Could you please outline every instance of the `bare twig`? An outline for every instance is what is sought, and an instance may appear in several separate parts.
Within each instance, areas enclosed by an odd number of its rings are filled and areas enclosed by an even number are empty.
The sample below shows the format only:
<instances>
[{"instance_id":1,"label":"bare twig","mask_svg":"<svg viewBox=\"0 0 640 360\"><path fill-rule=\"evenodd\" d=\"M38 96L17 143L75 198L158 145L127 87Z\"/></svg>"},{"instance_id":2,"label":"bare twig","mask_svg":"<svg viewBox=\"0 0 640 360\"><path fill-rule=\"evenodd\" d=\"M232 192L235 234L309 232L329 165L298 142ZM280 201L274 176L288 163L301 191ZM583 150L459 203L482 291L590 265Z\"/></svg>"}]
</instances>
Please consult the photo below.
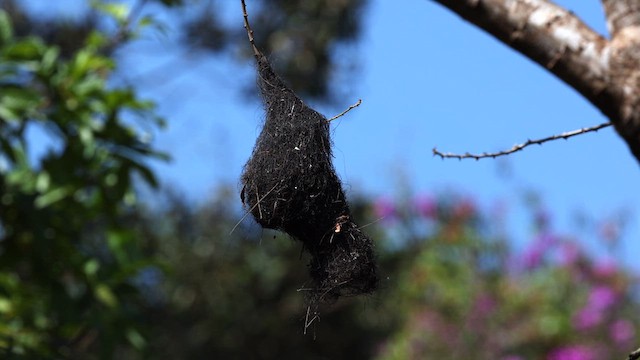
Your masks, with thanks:
<instances>
[{"instance_id":1,"label":"bare twig","mask_svg":"<svg viewBox=\"0 0 640 360\"><path fill-rule=\"evenodd\" d=\"M434 156L440 156L442 159L447 158L456 158L460 160L469 158L477 160L484 158L494 158L511 154L519 151L528 146L536 144L540 145L546 142L561 139L567 139L572 137L590 132L595 132L601 129L612 125L612 123L608 122L607 123L603 123L596 126L584 128L567 132L557 135L553 135L545 138L534 140L527 140L525 143L514 145L511 149L492 153L472 154L468 152L464 154L446 153L441 152L434 147L433 152Z\"/></svg>"},{"instance_id":2,"label":"bare twig","mask_svg":"<svg viewBox=\"0 0 640 360\"><path fill-rule=\"evenodd\" d=\"M311 308L310 304L307 309L305 320L304 329L303 334L306 335L307 331L308 328L312 325L315 320L319 320L319 316L317 312L317 311L314 310L313 317L310 319L309 319Z\"/></svg>"},{"instance_id":3,"label":"bare twig","mask_svg":"<svg viewBox=\"0 0 640 360\"><path fill-rule=\"evenodd\" d=\"M358 102L352 105L348 108L339 114L327 120L327 122L330 122L339 118L343 116L350 111L355 108L361 105L362 101L363 100L359 99Z\"/></svg>"},{"instance_id":4,"label":"bare twig","mask_svg":"<svg viewBox=\"0 0 640 360\"><path fill-rule=\"evenodd\" d=\"M628 359L629 360L636 360L640 359L640 348L638 348L638 349L629 354Z\"/></svg>"},{"instance_id":5,"label":"bare twig","mask_svg":"<svg viewBox=\"0 0 640 360\"><path fill-rule=\"evenodd\" d=\"M247 32L248 38L253 50L255 56L258 58L263 55L262 54L255 45L255 41L253 35L253 31L250 26L248 18L248 15L246 7L245 0L241 0L241 4L243 13L244 21L244 26Z\"/></svg>"}]
</instances>

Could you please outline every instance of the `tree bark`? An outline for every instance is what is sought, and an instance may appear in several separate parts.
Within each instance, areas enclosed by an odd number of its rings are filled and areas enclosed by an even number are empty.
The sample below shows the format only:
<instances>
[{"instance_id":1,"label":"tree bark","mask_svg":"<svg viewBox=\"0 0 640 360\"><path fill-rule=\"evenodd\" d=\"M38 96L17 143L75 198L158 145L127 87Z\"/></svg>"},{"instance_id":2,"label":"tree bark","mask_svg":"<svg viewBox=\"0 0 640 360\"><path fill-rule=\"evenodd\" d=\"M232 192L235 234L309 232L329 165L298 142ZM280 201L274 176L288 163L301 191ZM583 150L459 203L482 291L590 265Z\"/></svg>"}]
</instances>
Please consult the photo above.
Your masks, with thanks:
<instances>
[{"instance_id":1,"label":"tree bark","mask_svg":"<svg viewBox=\"0 0 640 360\"><path fill-rule=\"evenodd\" d=\"M607 16L607 22L611 36L610 41L599 35L572 13L548 0L434 0L536 62L574 88L611 120L617 131L626 142L635 158L640 163L640 2L636 0L602 0Z\"/></svg>"},{"instance_id":2,"label":"tree bark","mask_svg":"<svg viewBox=\"0 0 640 360\"><path fill-rule=\"evenodd\" d=\"M640 2L636 0L603 0L608 27L611 37L609 44L609 60L610 86L615 92L614 101L617 111L610 117L620 135L626 140L635 156L640 162Z\"/></svg>"}]
</instances>

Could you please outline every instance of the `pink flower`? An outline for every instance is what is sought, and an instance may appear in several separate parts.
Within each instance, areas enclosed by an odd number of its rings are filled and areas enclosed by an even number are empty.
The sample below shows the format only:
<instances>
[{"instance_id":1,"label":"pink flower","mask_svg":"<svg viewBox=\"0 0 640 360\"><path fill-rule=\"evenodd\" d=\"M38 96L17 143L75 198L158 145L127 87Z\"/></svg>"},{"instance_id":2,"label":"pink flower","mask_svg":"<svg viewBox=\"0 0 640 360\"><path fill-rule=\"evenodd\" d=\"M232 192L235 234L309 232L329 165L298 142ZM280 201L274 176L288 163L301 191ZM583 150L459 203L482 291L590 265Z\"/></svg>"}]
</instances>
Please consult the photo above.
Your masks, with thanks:
<instances>
[{"instance_id":1,"label":"pink flower","mask_svg":"<svg viewBox=\"0 0 640 360\"><path fill-rule=\"evenodd\" d=\"M481 314L486 315L492 312L496 307L496 302L491 296L487 295L480 295L476 300L475 307L476 305L476 310L480 312Z\"/></svg>"},{"instance_id":2,"label":"pink flower","mask_svg":"<svg viewBox=\"0 0 640 360\"><path fill-rule=\"evenodd\" d=\"M621 319L614 322L610 327L610 336L617 344L622 345L630 341L635 335L635 330L633 325L630 321Z\"/></svg>"},{"instance_id":3,"label":"pink flower","mask_svg":"<svg viewBox=\"0 0 640 360\"><path fill-rule=\"evenodd\" d=\"M395 205L392 201L387 198L381 198L376 200L374 204L374 212L377 217L383 219L390 220L395 218L396 214L396 209Z\"/></svg>"},{"instance_id":4,"label":"pink flower","mask_svg":"<svg viewBox=\"0 0 640 360\"><path fill-rule=\"evenodd\" d=\"M617 296L613 289L606 286L599 286L592 289L586 305L576 315L573 320L574 327L579 330L586 330L601 324L604 319L604 312L614 305L617 300Z\"/></svg>"},{"instance_id":5,"label":"pink flower","mask_svg":"<svg viewBox=\"0 0 640 360\"><path fill-rule=\"evenodd\" d=\"M595 360L596 357L593 351L586 347L578 345L562 347L553 351L547 356L547 360Z\"/></svg>"},{"instance_id":6,"label":"pink flower","mask_svg":"<svg viewBox=\"0 0 640 360\"><path fill-rule=\"evenodd\" d=\"M592 328L602 323L604 317L602 311L597 310L585 307L576 314L573 319L573 325L576 330L587 330Z\"/></svg>"},{"instance_id":7,"label":"pink flower","mask_svg":"<svg viewBox=\"0 0 640 360\"><path fill-rule=\"evenodd\" d=\"M555 237L551 235L547 234L543 234L535 239L531 245L523 252L522 257L522 267L525 269L533 269L539 266L547 253L555 244L557 241Z\"/></svg>"},{"instance_id":8,"label":"pink flower","mask_svg":"<svg viewBox=\"0 0 640 360\"><path fill-rule=\"evenodd\" d=\"M599 286L594 288L591 292L589 296L587 307L596 310L605 310L614 305L617 300L617 296L613 289L609 287L605 286Z\"/></svg>"},{"instance_id":9,"label":"pink flower","mask_svg":"<svg viewBox=\"0 0 640 360\"><path fill-rule=\"evenodd\" d=\"M437 203L432 197L423 195L416 198L414 204L417 211L420 215L428 219L432 219L436 217L437 213Z\"/></svg>"},{"instance_id":10,"label":"pink flower","mask_svg":"<svg viewBox=\"0 0 640 360\"><path fill-rule=\"evenodd\" d=\"M538 267L541 263L544 256L544 251L537 247L531 247L525 251L522 255L522 268L529 270Z\"/></svg>"},{"instance_id":11,"label":"pink flower","mask_svg":"<svg viewBox=\"0 0 640 360\"><path fill-rule=\"evenodd\" d=\"M580 248L575 243L571 242L566 242L561 245L560 251L560 264L564 266L569 266L575 263L580 257Z\"/></svg>"},{"instance_id":12,"label":"pink flower","mask_svg":"<svg viewBox=\"0 0 640 360\"><path fill-rule=\"evenodd\" d=\"M611 277L616 274L618 268L616 263L613 260L609 259L607 260L601 261L596 264L593 270L595 275L600 278L607 278Z\"/></svg>"}]
</instances>

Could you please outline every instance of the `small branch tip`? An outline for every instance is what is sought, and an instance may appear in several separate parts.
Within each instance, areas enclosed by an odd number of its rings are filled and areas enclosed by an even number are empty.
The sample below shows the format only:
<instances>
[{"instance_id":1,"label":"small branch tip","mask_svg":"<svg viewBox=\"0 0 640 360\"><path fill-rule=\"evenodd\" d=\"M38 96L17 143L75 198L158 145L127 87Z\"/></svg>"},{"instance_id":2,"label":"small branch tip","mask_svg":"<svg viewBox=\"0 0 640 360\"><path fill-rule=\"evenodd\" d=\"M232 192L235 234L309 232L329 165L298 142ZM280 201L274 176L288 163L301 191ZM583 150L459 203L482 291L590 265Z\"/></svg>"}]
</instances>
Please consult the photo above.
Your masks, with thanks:
<instances>
[{"instance_id":1,"label":"small branch tip","mask_svg":"<svg viewBox=\"0 0 640 360\"><path fill-rule=\"evenodd\" d=\"M612 125L611 121L591 127L584 128L563 133L558 135L554 135L540 139L533 140L529 139L524 143L515 145L510 149L492 153L472 154L468 152L463 154L447 153L441 152L434 147L433 152L434 156L440 156L442 159L447 158L456 158L460 160L470 158L477 160L484 158L492 158L494 159L500 156L505 156L522 150L531 145L541 145L544 143L560 139L568 140L569 138L591 132L596 132L601 129ZM638 352L636 359L640 359L640 348Z\"/></svg>"},{"instance_id":2,"label":"small branch tip","mask_svg":"<svg viewBox=\"0 0 640 360\"><path fill-rule=\"evenodd\" d=\"M360 98L356 103L352 105L348 108L339 114L327 120L327 122L331 122L343 116L350 111L357 107L361 105L362 101Z\"/></svg>"}]
</instances>

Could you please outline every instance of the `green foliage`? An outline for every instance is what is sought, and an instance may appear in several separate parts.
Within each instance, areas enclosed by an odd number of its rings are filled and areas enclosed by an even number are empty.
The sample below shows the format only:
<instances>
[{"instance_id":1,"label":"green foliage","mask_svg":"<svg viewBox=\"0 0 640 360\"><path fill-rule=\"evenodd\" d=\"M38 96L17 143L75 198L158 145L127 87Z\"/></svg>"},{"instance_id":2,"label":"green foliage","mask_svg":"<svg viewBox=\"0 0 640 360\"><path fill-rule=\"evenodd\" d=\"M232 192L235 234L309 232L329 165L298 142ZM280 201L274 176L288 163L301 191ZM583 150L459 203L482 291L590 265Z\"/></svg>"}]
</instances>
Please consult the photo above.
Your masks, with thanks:
<instances>
[{"instance_id":1,"label":"green foliage","mask_svg":"<svg viewBox=\"0 0 640 360\"><path fill-rule=\"evenodd\" d=\"M135 202L133 179L136 174L150 184L155 184L156 180L146 164L147 160L161 157L132 125L136 121L151 121L156 127L162 123L152 114L153 104L138 99L133 89L108 86L109 78L115 67L113 60L101 54L102 45L108 41L101 33L92 33L82 47L68 58L61 58L59 47L49 45L37 37L15 37L10 19L5 11L0 11L0 198L2 209L0 216L0 353L44 357L69 357L91 345L103 357L109 357L117 344L130 343L134 346L142 346L135 317L136 290L130 280L147 262L139 251L133 233L117 222Z\"/></svg>"},{"instance_id":2,"label":"green foliage","mask_svg":"<svg viewBox=\"0 0 640 360\"><path fill-rule=\"evenodd\" d=\"M249 223L228 234L241 215L232 210L237 201L235 192L226 190L216 196L213 202L201 208L194 208L172 196L163 210L147 210L137 224L148 251L156 254L167 272L149 282L147 318L151 323L147 356L154 359L176 359L240 358L271 359L276 353L280 359L387 359L460 358L516 360L531 359L567 359L588 360L622 358L634 347L634 335L640 325L635 315L640 309L634 275L611 262L593 258L581 250L576 242L553 234L549 229L540 232L529 247L520 253L511 249L505 239L492 235L492 222L485 218L471 201L461 199L435 200L424 197L398 203L357 199L352 206L357 220L365 224L384 216L382 221L367 227L378 247L382 283L380 291L373 296L343 299L322 309L320 315L305 332L306 308L303 289L308 279L305 268L307 259L301 258L299 244L278 233L262 232Z\"/></svg>"},{"instance_id":3,"label":"green foliage","mask_svg":"<svg viewBox=\"0 0 640 360\"><path fill-rule=\"evenodd\" d=\"M214 358L271 359L275 356L285 359L367 358L373 356L377 344L381 342L388 331L384 321L361 310L368 308L377 309L376 296L369 298L354 298L323 309L320 320L311 325L304 336L304 323L306 312L304 287L309 280L306 266L308 259L302 258L300 245L282 234L270 231L262 232L249 223L229 233L241 216L232 206L237 200L237 194L226 189L220 191L210 204L198 209L181 201L179 196L171 196L159 213L157 206L144 212L144 216L137 221L140 238L147 240L146 249L157 256L166 271L162 275L150 269L149 280L146 284L149 304L146 317L152 330L148 333L149 344L146 355L153 359L209 359ZM136 354L129 354L129 358L136 358Z\"/></svg>"}]
</instances>

